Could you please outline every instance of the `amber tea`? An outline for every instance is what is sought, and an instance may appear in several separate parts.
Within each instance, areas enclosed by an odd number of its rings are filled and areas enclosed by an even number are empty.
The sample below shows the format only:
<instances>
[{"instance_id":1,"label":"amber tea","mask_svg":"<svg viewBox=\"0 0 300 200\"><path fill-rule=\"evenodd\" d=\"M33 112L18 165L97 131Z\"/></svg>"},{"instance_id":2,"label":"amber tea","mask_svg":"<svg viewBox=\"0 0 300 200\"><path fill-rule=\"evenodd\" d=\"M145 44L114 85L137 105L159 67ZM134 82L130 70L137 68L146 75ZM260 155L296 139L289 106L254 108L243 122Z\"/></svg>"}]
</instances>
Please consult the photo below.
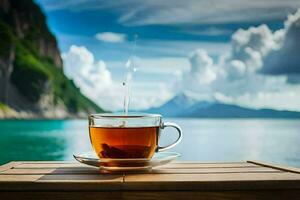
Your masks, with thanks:
<instances>
[{"instance_id":1,"label":"amber tea","mask_svg":"<svg viewBox=\"0 0 300 200\"><path fill-rule=\"evenodd\" d=\"M107 113L101 113L99 114L93 114L89 116L89 132L90 140L94 150L100 159L106 158L113 159L136 159L140 158L147 159L151 159L155 152L165 151L177 145L181 141L182 132L179 126L174 123L168 122L163 122L161 114L148 114L142 113L138 114L134 113L121 114ZM166 146L159 146L159 138L164 128L171 127L175 129L178 135L177 139L172 143Z\"/></svg>"},{"instance_id":2,"label":"amber tea","mask_svg":"<svg viewBox=\"0 0 300 200\"><path fill-rule=\"evenodd\" d=\"M100 158L151 158L156 150L158 138L159 129L158 125L153 127L90 127L90 137L92 145L95 151Z\"/></svg>"}]
</instances>

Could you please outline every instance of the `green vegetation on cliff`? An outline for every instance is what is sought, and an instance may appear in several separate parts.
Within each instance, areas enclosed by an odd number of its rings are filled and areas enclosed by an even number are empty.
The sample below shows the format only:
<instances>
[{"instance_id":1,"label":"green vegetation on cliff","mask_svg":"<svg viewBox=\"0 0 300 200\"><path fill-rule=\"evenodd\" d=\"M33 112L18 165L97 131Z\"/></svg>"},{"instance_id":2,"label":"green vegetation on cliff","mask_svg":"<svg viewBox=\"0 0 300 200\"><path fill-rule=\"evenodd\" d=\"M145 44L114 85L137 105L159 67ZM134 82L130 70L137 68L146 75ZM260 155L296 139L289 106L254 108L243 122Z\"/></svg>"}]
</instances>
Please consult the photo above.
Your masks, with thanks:
<instances>
[{"instance_id":1,"label":"green vegetation on cliff","mask_svg":"<svg viewBox=\"0 0 300 200\"><path fill-rule=\"evenodd\" d=\"M44 94L51 96L51 106L63 104L71 115L75 115L80 112L88 113L91 112L103 112L103 110L90 100L81 94L80 90L75 86L74 82L66 77L63 73L60 56L57 47L55 38L48 29L43 15L39 7L30 0L18 1L12 0L6 2L12 10L4 12L4 8L1 12L1 6L5 7L5 5L0 5L0 58L6 62L12 50L14 55L13 64L13 69L10 76L10 83L15 86L20 94L33 104L37 103ZM19 27L27 27L26 29L18 28L12 19L12 14L21 13L14 16L14 21L19 20L19 24L26 24ZM14 105L7 104L12 108ZM29 17L25 13L30 13ZM1 70L0 72L0 80L1 78Z\"/></svg>"},{"instance_id":2,"label":"green vegetation on cliff","mask_svg":"<svg viewBox=\"0 0 300 200\"><path fill-rule=\"evenodd\" d=\"M14 46L15 52L14 69L11 76L11 81L26 98L33 102L37 102L45 90L53 94L54 98L54 104L55 104L62 100L71 113L76 112L94 110L98 112L104 111L91 101L81 94L80 90L75 85L72 80L70 80L62 73L64 72L53 64L49 58L39 56L36 52L29 50L35 48L26 48L26 39L20 40L13 34L8 25L0 21L0 54L2 55L6 53L10 46Z\"/></svg>"}]
</instances>

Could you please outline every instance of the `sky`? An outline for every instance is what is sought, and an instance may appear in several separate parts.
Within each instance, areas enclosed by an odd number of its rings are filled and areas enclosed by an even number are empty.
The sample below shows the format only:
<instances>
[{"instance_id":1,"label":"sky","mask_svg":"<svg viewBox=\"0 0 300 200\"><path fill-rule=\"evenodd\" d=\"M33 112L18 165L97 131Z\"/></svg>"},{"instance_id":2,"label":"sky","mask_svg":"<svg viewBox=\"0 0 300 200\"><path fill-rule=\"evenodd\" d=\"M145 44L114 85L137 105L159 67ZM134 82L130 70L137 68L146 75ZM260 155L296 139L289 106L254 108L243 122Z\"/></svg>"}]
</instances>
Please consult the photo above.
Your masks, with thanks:
<instances>
[{"instance_id":1,"label":"sky","mask_svg":"<svg viewBox=\"0 0 300 200\"><path fill-rule=\"evenodd\" d=\"M254 0L250 1L242 0L213 0L209 1L195 0L180 1L176 0L167 0L163 1L155 0L121 0L117 1L93 0L36 0L46 15L48 24L58 41L64 63L64 73L73 80L83 93L102 107L109 110L122 110L125 90L123 83L126 79L131 79L131 92L130 108L135 110L159 106L179 94L183 93L199 100L214 101L239 105L252 108L272 108L282 110L300 110L300 9L300 0Z\"/></svg>"}]
</instances>

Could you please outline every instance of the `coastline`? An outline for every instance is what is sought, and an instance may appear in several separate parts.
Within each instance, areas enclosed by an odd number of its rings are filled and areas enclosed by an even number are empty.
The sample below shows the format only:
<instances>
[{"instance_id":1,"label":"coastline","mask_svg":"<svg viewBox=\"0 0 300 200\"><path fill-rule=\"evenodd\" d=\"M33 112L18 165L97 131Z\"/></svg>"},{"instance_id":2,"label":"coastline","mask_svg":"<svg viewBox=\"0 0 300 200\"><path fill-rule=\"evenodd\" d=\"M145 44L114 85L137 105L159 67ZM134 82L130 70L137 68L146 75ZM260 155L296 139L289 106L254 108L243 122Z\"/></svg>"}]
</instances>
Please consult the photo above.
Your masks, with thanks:
<instances>
[{"instance_id":1,"label":"coastline","mask_svg":"<svg viewBox=\"0 0 300 200\"><path fill-rule=\"evenodd\" d=\"M9 107L4 108L6 109L0 108L0 120L58 120L77 119L85 119L88 117L89 113L85 112L73 113L68 113L64 111L53 112L49 113L50 112L41 113L37 113L29 111L17 111Z\"/></svg>"}]
</instances>

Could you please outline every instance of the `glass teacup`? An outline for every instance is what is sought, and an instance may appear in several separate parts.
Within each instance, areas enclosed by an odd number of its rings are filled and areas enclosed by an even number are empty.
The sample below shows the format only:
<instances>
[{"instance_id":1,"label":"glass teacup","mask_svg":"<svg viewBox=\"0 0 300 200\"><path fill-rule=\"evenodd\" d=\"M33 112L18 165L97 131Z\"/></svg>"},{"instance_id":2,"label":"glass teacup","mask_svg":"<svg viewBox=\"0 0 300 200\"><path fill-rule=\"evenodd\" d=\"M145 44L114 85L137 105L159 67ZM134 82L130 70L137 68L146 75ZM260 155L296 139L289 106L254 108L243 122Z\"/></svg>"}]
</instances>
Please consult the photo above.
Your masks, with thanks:
<instances>
[{"instance_id":1,"label":"glass teacup","mask_svg":"<svg viewBox=\"0 0 300 200\"><path fill-rule=\"evenodd\" d=\"M163 151L171 148L178 144L182 137L182 132L179 126L175 123L165 122L162 121L162 116L158 114L130 114L126 115L120 114L105 113L103 114L93 114L89 116L89 130L90 140L95 151L99 158L128 159L144 158L151 159L155 152ZM178 137L173 144L163 147L159 146L158 143L162 130L167 127L172 127L176 129L178 133Z\"/></svg>"}]
</instances>

